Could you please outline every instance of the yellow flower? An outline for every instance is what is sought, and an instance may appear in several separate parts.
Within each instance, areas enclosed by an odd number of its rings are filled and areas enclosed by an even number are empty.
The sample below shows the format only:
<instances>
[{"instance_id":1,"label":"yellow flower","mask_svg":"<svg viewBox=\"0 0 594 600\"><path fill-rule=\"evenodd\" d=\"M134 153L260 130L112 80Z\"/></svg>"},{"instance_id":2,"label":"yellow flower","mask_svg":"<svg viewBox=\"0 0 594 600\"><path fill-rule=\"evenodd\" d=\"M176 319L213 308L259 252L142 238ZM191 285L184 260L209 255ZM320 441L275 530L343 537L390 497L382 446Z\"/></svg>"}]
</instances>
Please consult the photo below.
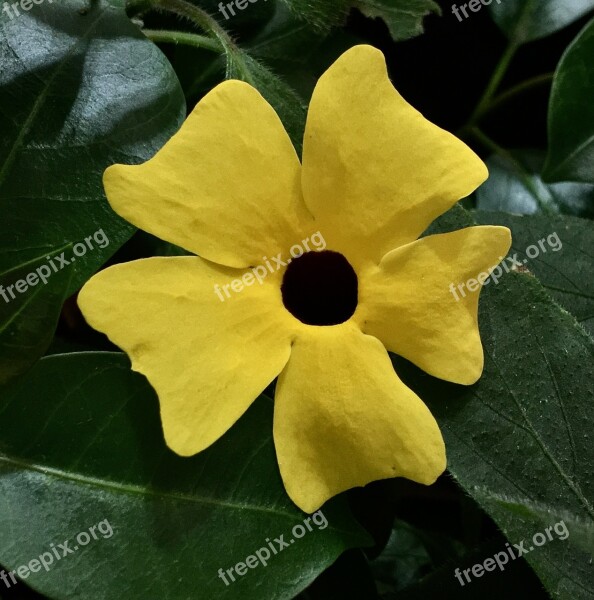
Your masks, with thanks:
<instances>
[{"instance_id":1,"label":"yellow flower","mask_svg":"<svg viewBox=\"0 0 594 600\"><path fill-rule=\"evenodd\" d=\"M82 290L78 301L87 321L130 355L133 369L145 375L158 394L166 443L178 454L189 457L205 449L222 436L277 376L274 415L274 440L282 478L289 496L304 511L313 512L336 493L382 478L401 476L429 485L446 469L445 447L439 428L425 404L399 380L386 350L401 355L434 376L461 384L474 384L483 370L483 353L477 325L478 288L455 297L449 288L495 266L510 248L510 231L500 227L477 227L418 239L430 223L487 179L487 168L465 144L431 123L404 101L389 81L382 53L370 46L358 46L347 51L321 78L312 97L305 133L302 165L276 113L253 87L237 80L220 84L198 104L181 129L152 160L137 166L113 165L103 177L109 203L118 214L139 227L200 256L145 259L108 268L92 278Z\"/></svg>"}]
</instances>

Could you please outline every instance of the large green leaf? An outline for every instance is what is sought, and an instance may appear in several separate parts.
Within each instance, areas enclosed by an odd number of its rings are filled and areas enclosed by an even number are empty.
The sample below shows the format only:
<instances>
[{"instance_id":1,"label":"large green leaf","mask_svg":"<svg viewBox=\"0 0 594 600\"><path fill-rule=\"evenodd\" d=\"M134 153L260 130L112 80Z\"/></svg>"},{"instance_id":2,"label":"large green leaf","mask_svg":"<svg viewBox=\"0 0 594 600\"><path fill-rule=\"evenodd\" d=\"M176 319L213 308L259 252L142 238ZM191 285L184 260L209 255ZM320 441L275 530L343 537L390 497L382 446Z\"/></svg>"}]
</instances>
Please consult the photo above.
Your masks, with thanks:
<instances>
[{"instance_id":1,"label":"large green leaf","mask_svg":"<svg viewBox=\"0 0 594 600\"><path fill-rule=\"evenodd\" d=\"M449 471L467 491L482 505L514 544L526 540L525 546L534 548L525 556L553 597L569 600L593 599L591 571L594 549L586 550L579 529L591 528L594 521L594 457L592 453L594 381L594 342L569 314L561 310L551 299L536 279L528 274L510 271L495 285L492 281L484 290L481 302L480 321L485 353L485 371L478 383L468 388L444 383L423 374L398 360L397 368L427 403L438 420L446 441ZM534 535L564 519L570 536L563 541L553 534L554 539L537 548L532 540ZM470 220L453 210L436 229L446 230L466 226Z\"/></svg>"},{"instance_id":2,"label":"large green leaf","mask_svg":"<svg viewBox=\"0 0 594 600\"><path fill-rule=\"evenodd\" d=\"M491 13L495 21L508 37L518 45L541 38L545 37L565 27L594 9L594 0L502 0L498 2L494 1L490 7Z\"/></svg>"},{"instance_id":3,"label":"large green leaf","mask_svg":"<svg viewBox=\"0 0 594 600\"><path fill-rule=\"evenodd\" d=\"M513 241L513 252L518 254L518 260L526 265L530 272L534 273L555 300L569 312L594 336L594 258L591 253L594 248L594 227L590 221L566 216L547 216L537 215L524 217L494 212L479 211L474 214L477 221L482 224L494 224L505 225L511 229ZM527 256L527 249L532 258Z\"/></svg>"},{"instance_id":4,"label":"large green leaf","mask_svg":"<svg viewBox=\"0 0 594 600\"><path fill-rule=\"evenodd\" d=\"M194 458L179 458L165 447L161 428L157 398L144 378L131 372L124 354L88 353L44 358L0 400L0 416L3 426L0 433L0 563L13 568L25 564L68 538L74 550L77 534L106 519L115 532L112 537L97 539L53 565L49 572L31 573L26 583L56 600L107 600L159 598L163 600L228 599L282 600L292 598L333 562L344 549L369 542L339 498L323 507L327 528L319 515L304 535L299 527L307 517L290 502L281 481L272 440L272 401L263 395L222 440ZM289 546L248 572L227 586L217 574L242 562L281 535Z\"/></svg>"},{"instance_id":5,"label":"large green leaf","mask_svg":"<svg viewBox=\"0 0 594 600\"><path fill-rule=\"evenodd\" d=\"M585 28L568 49L562 58L555 75L549 110L549 151L545 172L546 179L550 181L560 181L569 180L594 183L594 19Z\"/></svg>"},{"instance_id":6,"label":"large green leaf","mask_svg":"<svg viewBox=\"0 0 594 600\"><path fill-rule=\"evenodd\" d=\"M426 16L432 13L441 15L441 10L438 4L432 0L353 0L352 5L357 8L366 16L382 18L386 23L394 40L405 40L423 33L423 21Z\"/></svg>"},{"instance_id":7,"label":"large green leaf","mask_svg":"<svg viewBox=\"0 0 594 600\"><path fill-rule=\"evenodd\" d=\"M476 191L478 209L493 211L503 211L518 214L532 214L540 212L547 214L561 213L570 215L594 218L594 185L570 182L545 184L540 174L544 161L544 153L540 151L515 151L504 157L495 155L487 160L490 175L488 180Z\"/></svg>"},{"instance_id":8,"label":"large green leaf","mask_svg":"<svg viewBox=\"0 0 594 600\"><path fill-rule=\"evenodd\" d=\"M12 272L80 243L78 257L67 254L69 278L54 277L50 286L38 286L23 297L27 311L18 302L10 303L7 316L21 332L20 345L31 348L31 358L35 357L55 322L58 281L70 282L67 293L72 293L129 238L134 229L114 214L104 197L101 180L104 169L114 162L137 163L148 159L178 127L184 114L184 102L176 77L163 55L129 21L117 0L64 0L59 3L36 3L31 10L12 17L5 11L0 12L0 112L2 119L0 151L0 273ZM53 318L40 318L52 304ZM28 316L37 315L25 327L19 322Z\"/></svg>"},{"instance_id":9,"label":"large green leaf","mask_svg":"<svg viewBox=\"0 0 594 600\"><path fill-rule=\"evenodd\" d=\"M82 241L102 227L110 242L104 249L96 246L73 264L73 291L130 236L133 229L112 212L104 197L101 180L104 169L114 162L137 163L148 159L178 127L184 115L184 101L176 78L164 56L129 22L118 0L97 0L85 11L88 1L66 0L58 4L43 3L12 21L3 12L0 24L0 111L3 115L3 135L0 141L0 206L3 216L0 228L0 268L12 267L19 262Z\"/></svg>"}]
</instances>

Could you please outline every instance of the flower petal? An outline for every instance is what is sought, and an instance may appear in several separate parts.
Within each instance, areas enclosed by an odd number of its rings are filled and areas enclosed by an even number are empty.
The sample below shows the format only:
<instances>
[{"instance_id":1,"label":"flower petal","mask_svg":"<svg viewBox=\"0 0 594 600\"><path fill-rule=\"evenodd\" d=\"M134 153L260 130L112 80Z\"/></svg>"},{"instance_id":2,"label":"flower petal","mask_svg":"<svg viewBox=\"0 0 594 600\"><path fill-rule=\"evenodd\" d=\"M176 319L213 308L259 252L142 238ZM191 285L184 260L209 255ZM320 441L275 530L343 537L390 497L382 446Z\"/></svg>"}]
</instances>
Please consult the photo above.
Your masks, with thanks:
<instances>
[{"instance_id":1,"label":"flower petal","mask_svg":"<svg viewBox=\"0 0 594 600\"><path fill-rule=\"evenodd\" d=\"M359 305L354 317L364 332L379 338L389 350L406 358L431 375L456 383L469 385L477 381L483 370L483 352L478 326L478 303L481 286L478 282L471 284L472 291L466 287L455 287L477 277L499 263L509 250L511 243L511 233L506 227L482 226L426 237L386 254L379 267L373 267L360 278Z\"/></svg>"},{"instance_id":2,"label":"flower petal","mask_svg":"<svg viewBox=\"0 0 594 600\"><path fill-rule=\"evenodd\" d=\"M270 256L282 252L302 239L301 234L311 220L302 199L300 178L301 166L291 142L274 110L252 86L239 81L228 81L221 84L201 100L180 129L152 159L140 166L115 165L107 169L104 176L104 184L109 203L118 214L138 227L216 263L242 268L261 263L264 255Z\"/></svg>"},{"instance_id":3,"label":"flower petal","mask_svg":"<svg viewBox=\"0 0 594 600\"><path fill-rule=\"evenodd\" d=\"M302 179L305 202L318 222L331 248L344 253L353 262L363 254L377 263L390 250L415 240L434 219L477 188L488 176L486 166L465 144L452 135L429 122L403 99L390 83L383 54L370 46L356 46L341 56L319 80L310 105L304 141Z\"/></svg>"},{"instance_id":4,"label":"flower petal","mask_svg":"<svg viewBox=\"0 0 594 600\"><path fill-rule=\"evenodd\" d=\"M281 474L288 494L301 509L309 513L315 511L329 498L345 490L379 479L401 476L429 485L445 470L445 448L437 423L423 402L400 381L383 346L376 338L362 334L352 322L332 327L312 327L300 334L293 345L291 358L279 378L276 391L274 422L274 438Z\"/></svg>"},{"instance_id":5,"label":"flower petal","mask_svg":"<svg viewBox=\"0 0 594 600\"><path fill-rule=\"evenodd\" d=\"M236 271L220 267L196 257L171 258L153 258L114 266L97 274L81 290L78 302L85 317L91 326L104 333L130 356L133 369L145 375L159 396L164 433L168 446L180 455L190 456L206 448L226 432L284 367L290 355L292 319L283 308L276 275L270 275L263 285L254 284L222 302L213 287L225 284L242 275Z\"/></svg>"}]
</instances>

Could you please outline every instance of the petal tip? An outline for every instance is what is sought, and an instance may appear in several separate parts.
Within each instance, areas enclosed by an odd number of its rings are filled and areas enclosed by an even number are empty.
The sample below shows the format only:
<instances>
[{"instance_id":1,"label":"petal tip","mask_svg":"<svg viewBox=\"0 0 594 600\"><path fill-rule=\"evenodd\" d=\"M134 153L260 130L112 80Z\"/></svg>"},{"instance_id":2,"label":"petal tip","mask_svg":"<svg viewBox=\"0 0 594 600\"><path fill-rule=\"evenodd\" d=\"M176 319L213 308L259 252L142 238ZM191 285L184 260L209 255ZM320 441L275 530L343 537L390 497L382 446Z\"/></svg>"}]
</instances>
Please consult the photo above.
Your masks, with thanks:
<instances>
[{"instance_id":1,"label":"petal tip","mask_svg":"<svg viewBox=\"0 0 594 600\"><path fill-rule=\"evenodd\" d=\"M266 100L259 91L252 85L240 79L229 79L218 84L198 102L192 112L193 113L205 106L212 100L216 102L219 97L223 94L233 95L234 94L251 94L260 98ZM240 102L241 98L237 97L237 101Z\"/></svg>"},{"instance_id":2,"label":"petal tip","mask_svg":"<svg viewBox=\"0 0 594 600\"><path fill-rule=\"evenodd\" d=\"M332 492L329 490L318 490L316 494L313 490L307 490L305 486L299 485L292 488L288 485L283 477L283 483L288 496L297 507L305 513L312 514L321 508L329 500L344 490Z\"/></svg>"},{"instance_id":3,"label":"petal tip","mask_svg":"<svg viewBox=\"0 0 594 600\"><path fill-rule=\"evenodd\" d=\"M488 167L484 161L477 155L476 155L479 162L480 162L480 166L478 170L482 171L481 172L480 177L480 181L479 186L483 184L489 179L490 175L490 173Z\"/></svg>"},{"instance_id":4,"label":"petal tip","mask_svg":"<svg viewBox=\"0 0 594 600\"><path fill-rule=\"evenodd\" d=\"M126 218L121 212L121 204L119 201L120 196L122 196L125 186L129 185L129 180L130 170L134 169L138 169L139 165L133 165L113 164L104 171L102 181L106 197L111 208L119 215Z\"/></svg>"},{"instance_id":5,"label":"petal tip","mask_svg":"<svg viewBox=\"0 0 594 600\"><path fill-rule=\"evenodd\" d=\"M125 169L129 168L129 165L113 164L106 168L103 174L103 185L107 193L107 187L111 188L115 182L123 177Z\"/></svg>"},{"instance_id":6,"label":"petal tip","mask_svg":"<svg viewBox=\"0 0 594 600\"><path fill-rule=\"evenodd\" d=\"M361 56L366 55L375 59L380 59L385 63L385 56L381 50L369 44L359 44L350 48L343 53L343 57L349 56L353 56L359 53Z\"/></svg>"},{"instance_id":7,"label":"petal tip","mask_svg":"<svg viewBox=\"0 0 594 600\"><path fill-rule=\"evenodd\" d=\"M481 346L480 357L476 364L469 366L467 372L459 376L456 380L452 379L451 382L460 385L469 386L473 385L479 381L482 376L484 368L484 353L482 349L482 343Z\"/></svg>"},{"instance_id":8,"label":"petal tip","mask_svg":"<svg viewBox=\"0 0 594 600\"><path fill-rule=\"evenodd\" d=\"M345 51L321 77L320 81L324 79L330 73L340 72L344 70L347 72L356 71L366 75L370 70L377 69L381 70L387 76L387 66L385 57L382 51L368 44L360 44L352 47Z\"/></svg>"},{"instance_id":9,"label":"petal tip","mask_svg":"<svg viewBox=\"0 0 594 600\"><path fill-rule=\"evenodd\" d=\"M477 226L487 231L488 231L490 236L488 240L491 244L493 249L497 252L498 258L497 265L501 262L511 249L513 239L511 230L508 227L495 225L487 225L485 226Z\"/></svg>"},{"instance_id":10,"label":"petal tip","mask_svg":"<svg viewBox=\"0 0 594 600\"><path fill-rule=\"evenodd\" d=\"M76 300L78 306L87 322L89 322L91 312L94 304L93 300L95 287L100 274L96 274L88 280L78 292Z\"/></svg>"},{"instance_id":11,"label":"petal tip","mask_svg":"<svg viewBox=\"0 0 594 600\"><path fill-rule=\"evenodd\" d=\"M446 457L444 451L443 459L440 463L435 465L435 467L424 476L422 480L419 480L419 484L420 483L427 486L432 486L445 471L447 467L447 462Z\"/></svg>"},{"instance_id":12,"label":"petal tip","mask_svg":"<svg viewBox=\"0 0 594 600\"><path fill-rule=\"evenodd\" d=\"M500 230L504 240L504 245L505 243L506 247L505 253L507 254L511 247L513 239L511 230L507 227L506 227L501 226L497 228Z\"/></svg>"}]
</instances>

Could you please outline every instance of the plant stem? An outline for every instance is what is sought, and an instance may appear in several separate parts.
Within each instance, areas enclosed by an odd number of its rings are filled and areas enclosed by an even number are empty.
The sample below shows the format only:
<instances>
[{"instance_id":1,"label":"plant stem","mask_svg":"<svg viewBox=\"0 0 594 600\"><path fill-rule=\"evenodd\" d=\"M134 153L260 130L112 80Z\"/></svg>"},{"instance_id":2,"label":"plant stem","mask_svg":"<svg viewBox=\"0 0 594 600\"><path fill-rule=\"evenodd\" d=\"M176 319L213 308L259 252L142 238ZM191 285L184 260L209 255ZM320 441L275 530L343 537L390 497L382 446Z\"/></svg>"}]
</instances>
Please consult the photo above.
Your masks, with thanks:
<instances>
[{"instance_id":1,"label":"plant stem","mask_svg":"<svg viewBox=\"0 0 594 600\"><path fill-rule=\"evenodd\" d=\"M163 43L180 44L202 49L210 50L219 54L223 49L219 42L209 37L192 33L164 30L158 30L142 29L143 33L152 41L156 43Z\"/></svg>"},{"instance_id":2,"label":"plant stem","mask_svg":"<svg viewBox=\"0 0 594 600\"><path fill-rule=\"evenodd\" d=\"M513 98L527 91L548 83L553 81L555 73L551 72L534 77L523 82L502 93L493 99L486 112L490 112L502 105L506 103Z\"/></svg>"},{"instance_id":3,"label":"plant stem","mask_svg":"<svg viewBox=\"0 0 594 600\"><path fill-rule=\"evenodd\" d=\"M235 49L235 45L229 35L212 16L202 9L184 0L153 0L153 5L157 8L170 12L187 19L211 36L219 40L222 47L227 51Z\"/></svg>"},{"instance_id":4,"label":"plant stem","mask_svg":"<svg viewBox=\"0 0 594 600\"><path fill-rule=\"evenodd\" d=\"M467 128L472 128L488 110L492 99L508 69L511 62L516 53L518 46L516 42L510 41L493 74L482 97L470 118Z\"/></svg>"},{"instance_id":5,"label":"plant stem","mask_svg":"<svg viewBox=\"0 0 594 600\"><path fill-rule=\"evenodd\" d=\"M210 37L218 40L220 46L219 50L225 53L227 61L227 74L236 66L244 79L249 82L252 78L241 51L235 44L231 37L215 18L202 9L184 0L128 0L126 7L129 14L137 14L151 10L166 11L188 20L202 30Z\"/></svg>"},{"instance_id":6,"label":"plant stem","mask_svg":"<svg viewBox=\"0 0 594 600\"><path fill-rule=\"evenodd\" d=\"M473 126L474 127L465 128L465 132L472 136L486 148L492 152L505 158L509 161L523 170L521 166L509 151L500 146L493 140L483 132L480 128Z\"/></svg>"}]
</instances>

